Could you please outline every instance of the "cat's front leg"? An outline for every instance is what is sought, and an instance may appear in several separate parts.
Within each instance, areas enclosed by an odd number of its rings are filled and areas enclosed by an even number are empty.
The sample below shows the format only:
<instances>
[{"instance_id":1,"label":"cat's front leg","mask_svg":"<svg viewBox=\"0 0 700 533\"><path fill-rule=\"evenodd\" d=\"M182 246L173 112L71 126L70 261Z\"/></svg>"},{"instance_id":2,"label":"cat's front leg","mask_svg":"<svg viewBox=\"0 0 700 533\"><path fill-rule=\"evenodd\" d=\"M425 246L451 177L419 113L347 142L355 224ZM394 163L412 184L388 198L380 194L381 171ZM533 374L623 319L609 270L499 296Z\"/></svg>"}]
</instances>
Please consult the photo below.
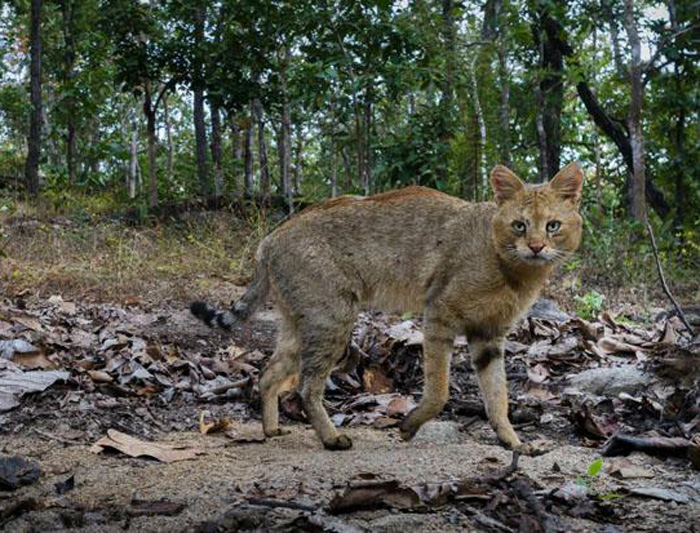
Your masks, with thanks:
<instances>
[{"instance_id":1,"label":"cat's front leg","mask_svg":"<svg viewBox=\"0 0 700 533\"><path fill-rule=\"evenodd\" d=\"M454 337L454 322L435 316L430 312L426 312L424 327L425 338L423 358L424 380L424 389L423 396L419 404L401 424L401 436L403 440L411 440L423 424L437 416L443 409L449 398L450 363Z\"/></svg>"},{"instance_id":2,"label":"cat's front leg","mask_svg":"<svg viewBox=\"0 0 700 533\"><path fill-rule=\"evenodd\" d=\"M484 401L486 411L490 424L496 432L499 439L504 445L511 449L518 450L524 449L522 444L511 424L508 417L508 391L504 364L503 347L503 338L486 340L470 339L470 349L472 356L472 363L477 375L479 385Z\"/></svg>"}]
</instances>

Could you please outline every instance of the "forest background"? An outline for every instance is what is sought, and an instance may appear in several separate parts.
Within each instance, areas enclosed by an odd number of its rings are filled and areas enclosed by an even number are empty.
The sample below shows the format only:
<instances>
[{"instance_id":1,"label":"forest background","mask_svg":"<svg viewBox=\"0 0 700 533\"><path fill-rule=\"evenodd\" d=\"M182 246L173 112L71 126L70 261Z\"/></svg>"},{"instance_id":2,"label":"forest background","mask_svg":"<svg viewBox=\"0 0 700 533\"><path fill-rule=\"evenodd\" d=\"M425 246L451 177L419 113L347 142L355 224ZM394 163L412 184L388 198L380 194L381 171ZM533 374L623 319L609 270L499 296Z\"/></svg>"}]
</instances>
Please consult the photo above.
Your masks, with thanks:
<instances>
[{"instance_id":1,"label":"forest background","mask_svg":"<svg viewBox=\"0 0 700 533\"><path fill-rule=\"evenodd\" d=\"M56 251L75 276L80 256L92 270L99 246L124 284L141 276L156 250L136 268L133 257L120 266L119 257L136 242L104 228L115 214L129 213L163 238L163 222L174 206L236 206L235 225L255 230L243 247L221 224L171 226L157 261L174 262L162 253L185 244L197 253L184 253L180 266L214 271L244 266L253 244L270 226L268 205L286 211L339 194L367 194L411 184L428 186L474 201L489 199L488 172L495 163L504 163L529 182L544 182L566 163L580 160L586 174L584 252L565 266L565 272L586 268L586 279L617 286L655 284L655 272L645 225L648 220L657 233L664 265L684 300L697 299L697 274L700 270L700 149L698 61L700 57L700 2L689 0L491 1L279 1L3 0L0 15L0 209L5 220L60 215L91 228L90 236L72 227L70 243ZM56 257L48 258L49 239L18 240L6 234L7 255L36 263L39 274L17 262L4 269L3 278L21 288L56 276ZM588 293L585 305L596 305L597 293ZM203 266L202 250L212 258Z\"/></svg>"}]
</instances>

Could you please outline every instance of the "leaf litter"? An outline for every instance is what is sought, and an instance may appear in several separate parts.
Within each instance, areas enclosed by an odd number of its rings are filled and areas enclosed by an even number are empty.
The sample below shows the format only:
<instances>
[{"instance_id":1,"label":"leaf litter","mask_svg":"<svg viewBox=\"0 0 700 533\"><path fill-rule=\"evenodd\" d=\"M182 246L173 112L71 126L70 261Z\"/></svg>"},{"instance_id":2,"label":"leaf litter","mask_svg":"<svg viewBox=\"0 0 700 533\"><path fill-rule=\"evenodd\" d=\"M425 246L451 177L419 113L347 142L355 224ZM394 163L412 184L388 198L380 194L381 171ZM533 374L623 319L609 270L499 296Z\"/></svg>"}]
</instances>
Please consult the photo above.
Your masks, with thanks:
<instances>
[{"instance_id":1,"label":"leaf litter","mask_svg":"<svg viewBox=\"0 0 700 533\"><path fill-rule=\"evenodd\" d=\"M167 431L197 431L205 435L224 434L233 445L262 442L265 437L246 423L259 412L258 378L271 351L273 327L252 326L228 336L205 331L196 334L187 314L174 315L169 310L125 310L118 307L68 302L52 297L43 304L19 308L5 302L0 307L0 404L4 408L0 427L22 429L35 415L56 411L80 414L57 438L96 442L95 451L111 448L134 457L150 457L167 462L196 458L198 450L180 449L152 441ZM594 322L555 313L549 308L545 314L534 313L521 322L506 342L507 363L512 391L511 419L531 437L557 437L577 431L574 442L615 455L639 451L699 468L700 408L697 359L700 349L698 337L690 339L677 318L669 314L643 325L631 323L619 315L604 313ZM325 513L354 513L357 509L378 506L414 511L453 506L487 528L517 531L519 520L536 531L554 530L552 524L566 516L615 523L619 509L588 491L569 498L565 481L558 490L547 491L524 473L486 485L479 478L406 485L394 479L359 480L339 492L327 507L299 511L294 519L308 524L331 519ZM360 317L344 360L328 382L326 403L336 425L392 428L415 407L422 387L420 320L372 313ZM443 416L464 421L465 428L486 417L468 360L468 339L457 338L455 346L451 399ZM650 478L631 465L606 470L623 494L683 504L695 500L684 491L670 487L624 487L625 482ZM291 420L305 420L299 397L292 392L281 401L282 413ZM604 381L617 372L627 380ZM576 377L588 372L585 388Z\"/></svg>"}]
</instances>

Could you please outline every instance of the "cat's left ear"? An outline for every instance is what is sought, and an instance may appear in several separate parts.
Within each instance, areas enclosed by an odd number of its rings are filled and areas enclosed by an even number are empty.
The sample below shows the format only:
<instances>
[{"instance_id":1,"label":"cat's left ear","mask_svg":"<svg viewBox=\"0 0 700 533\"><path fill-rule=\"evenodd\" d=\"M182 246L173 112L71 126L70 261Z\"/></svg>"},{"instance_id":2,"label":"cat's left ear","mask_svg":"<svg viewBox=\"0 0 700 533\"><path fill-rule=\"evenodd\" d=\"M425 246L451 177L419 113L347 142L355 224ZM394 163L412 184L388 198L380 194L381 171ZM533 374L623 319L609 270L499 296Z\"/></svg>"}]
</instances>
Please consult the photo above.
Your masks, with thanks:
<instances>
[{"instance_id":1,"label":"cat's left ear","mask_svg":"<svg viewBox=\"0 0 700 533\"><path fill-rule=\"evenodd\" d=\"M491 172L491 182L496 202L499 205L508 200L512 200L525 186L521 180L509 169L502 165L496 165Z\"/></svg>"},{"instance_id":2,"label":"cat's left ear","mask_svg":"<svg viewBox=\"0 0 700 533\"><path fill-rule=\"evenodd\" d=\"M570 201L578 206L581 200L581 192L583 180L583 173L581 167L578 163L570 163L558 172L551 180L548 185L556 194L565 199Z\"/></svg>"}]
</instances>

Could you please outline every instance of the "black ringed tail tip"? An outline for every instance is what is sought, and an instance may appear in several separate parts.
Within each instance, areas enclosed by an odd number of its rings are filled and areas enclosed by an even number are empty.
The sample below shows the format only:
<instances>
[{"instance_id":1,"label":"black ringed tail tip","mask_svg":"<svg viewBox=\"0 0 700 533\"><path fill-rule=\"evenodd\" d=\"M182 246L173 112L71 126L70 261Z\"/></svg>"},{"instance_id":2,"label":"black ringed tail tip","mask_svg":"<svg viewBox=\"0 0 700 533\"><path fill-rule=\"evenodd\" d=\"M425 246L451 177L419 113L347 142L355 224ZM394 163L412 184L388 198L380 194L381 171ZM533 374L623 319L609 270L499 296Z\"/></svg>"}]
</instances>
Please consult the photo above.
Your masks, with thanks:
<instances>
[{"instance_id":1,"label":"black ringed tail tip","mask_svg":"<svg viewBox=\"0 0 700 533\"><path fill-rule=\"evenodd\" d=\"M203 321L209 326L211 326L213 320L216 316L216 311L210 307L204 302L200 301L194 301L190 306L190 310L193 315Z\"/></svg>"}]
</instances>

